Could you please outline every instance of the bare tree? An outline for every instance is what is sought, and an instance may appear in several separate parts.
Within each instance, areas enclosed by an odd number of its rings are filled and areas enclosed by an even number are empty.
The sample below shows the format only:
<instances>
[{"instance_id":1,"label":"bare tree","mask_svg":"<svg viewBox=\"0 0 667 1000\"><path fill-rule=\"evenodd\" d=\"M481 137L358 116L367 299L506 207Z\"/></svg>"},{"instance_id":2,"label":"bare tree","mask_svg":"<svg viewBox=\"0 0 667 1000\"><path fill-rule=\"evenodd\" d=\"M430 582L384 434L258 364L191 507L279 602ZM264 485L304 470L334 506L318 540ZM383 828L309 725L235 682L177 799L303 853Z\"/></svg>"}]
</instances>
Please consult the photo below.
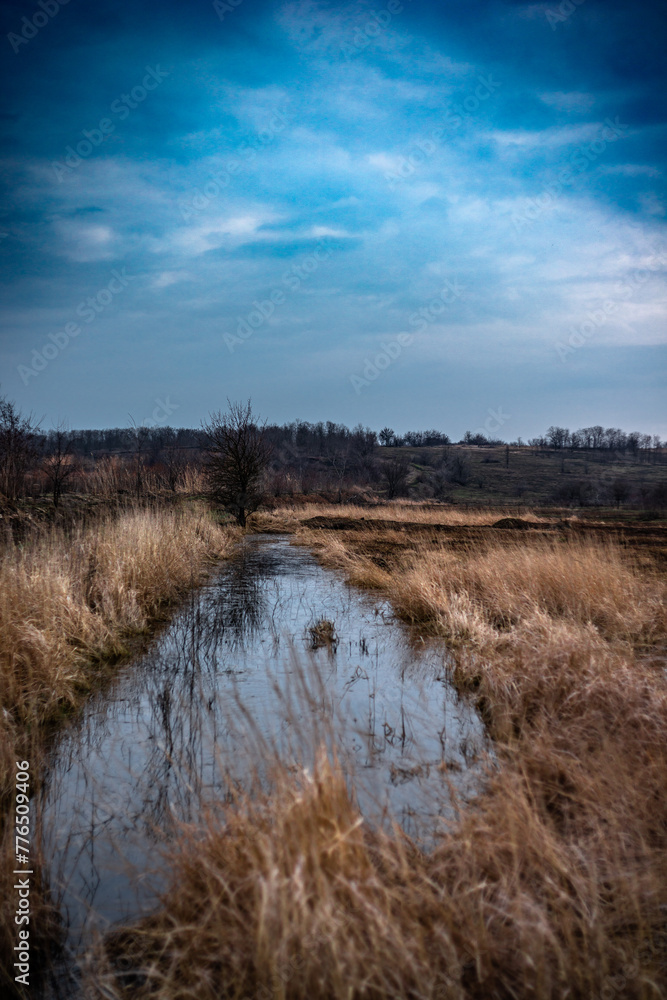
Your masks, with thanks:
<instances>
[{"instance_id":1,"label":"bare tree","mask_svg":"<svg viewBox=\"0 0 667 1000\"><path fill-rule=\"evenodd\" d=\"M248 515L258 508L263 499L262 478L270 460L272 449L266 435L266 424L258 424L252 412L251 401L231 403L228 399L228 410L224 415L219 411L210 415L209 422L203 425L205 439L204 443L207 459L205 467L208 481L210 498L234 515L239 525L245 527Z\"/></svg>"},{"instance_id":2,"label":"bare tree","mask_svg":"<svg viewBox=\"0 0 667 1000\"><path fill-rule=\"evenodd\" d=\"M23 417L15 404L4 397L0 397L0 495L10 500L17 500L24 492L26 474L38 456L36 429L31 417Z\"/></svg>"},{"instance_id":3,"label":"bare tree","mask_svg":"<svg viewBox=\"0 0 667 1000\"><path fill-rule=\"evenodd\" d=\"M44 458L42 467L51 485L54 508L58 507L66 481L75 473L77 466L72 453L72 445L67 428L63 423L59 423L56 428L48 437L48 452Z\"/></svg>"},{"instance_id":4,"label":"bare tree","mask_svg":"<svg viewBox=\"0 0 667 1000\"><path fill-rule=\"evenodd\" d=\"M349 442L339 448L333 450L330 459L330 465L332 472L333 479L336 484L337 490L337 502L342 504L342 496L345 477L348 470L350 455L350 447Z\"/></svg>"},{"instance_id":5,"label":"bare tree","mask_svg":"<svg viewBox=\"0 0 667 1000\"><path fill-rule=\"evenodd\" d=\"M398 455L382 463L380 476L386 488L386 494L388 499L393 499L405 491L408 481L410 473L410 464L406 457Z\"/></svg>"},{"instance_id":6,"label":"bare tree","mask_svg":"<svg viewBox=\"0 0 667 1000\"><path fill-rule=\"evenodd\" d=\"M566 448L570 441L570 431L566 428L555 426L550 426L547 430L546 434L550 447L557 450Z\"/></svg>"},{"instance_id":7,"label":"bare tree","mask_svg":"<svg viewBox=\"0 0 667 1000\"><path fill-rule=\"evenodd\" d=\"M386 447L390 446L393 442L395 438L394 430L388 427L383 427L379 433L379 439L382 445Z\"/></svg>"},{"instance_id":8,"label":"bare tree","mask_svg":"<svg viewBox=\"0 0 667 1000\"><path fill-rule=\"evenodd\" d=\"M448 466L448 471L452 482L462 486L468 484L470 477L470 467L466 455L456 454L451 457Z\"/></svg>"},{"instance_id":9,"label":"bare tree","mask_svg":"<svg viewBox=\"0 0 667 1000\"><path fill-rule=\"evenodd\" d=\"M630 485L626 479L616 478L611 485L611 494L618 509L621 505L629 499L631 491Z\"/></svg>"},{"instance_id":10,"label":"bare tree","mask_svg":"<svg viewBox=\"0 0 667 1000\"><path fill-rule=\"evenodd\" d=\"M360 457L364 458L372 455L377 444L378 435L369 428L364 428L360 422L351 432L351 442L355 451Z\"/></svg>"},{"instance_id":11,"label":"bare tree","mask_svg":"<svg viewBox=\"0 0 667 1000\"><path fill-rule=\"evenodd\" d=\"M165 464L167 482L171 490L175 493L178 486L182 479L187 467L187 457L185 451L179 447L172 441L167 444L163 450L164 466Z\"/></svg>"},{"instance_id":12,"label":"bare tree","mask_svg":"<svg viewBox=\"0 0 667 1000\"><path fill-rule=\"evenodd\" d=\"M144 425L138 425L130 414L130 427L128 431L130 436L132 451L132 469L136 494L139 499L144 492L146 464L146 452L150 441L151 429Z\"/></svg>"}]
</instances>

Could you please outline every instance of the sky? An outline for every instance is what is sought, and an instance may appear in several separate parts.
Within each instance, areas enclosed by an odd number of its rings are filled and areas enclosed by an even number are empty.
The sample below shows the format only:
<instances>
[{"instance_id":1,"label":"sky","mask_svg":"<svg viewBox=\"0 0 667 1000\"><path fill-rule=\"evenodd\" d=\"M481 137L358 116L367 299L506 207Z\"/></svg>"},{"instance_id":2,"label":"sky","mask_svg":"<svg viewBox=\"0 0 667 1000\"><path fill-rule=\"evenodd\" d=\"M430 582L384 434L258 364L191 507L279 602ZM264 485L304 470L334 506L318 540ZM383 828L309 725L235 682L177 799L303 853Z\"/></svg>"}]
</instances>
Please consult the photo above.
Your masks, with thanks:
<instances>
[{"instance_id":1,"label":"sky","mask_svg":"<svg viewBox=\"0 0 667 1000\"><path fill-rule=\"evenodd\" d=\"M254 410L271 422L332 420L397 430L434 427L457 439L468 429L509 440L541 434L550 424L578 427L596 423L667 436L665 406L666 142L665 61L667 26L665 3L576 0L549 3L502 0L388 0L345 2L238 0L115 0L41 0L3 4L1 29L0 391L48 427L64 420L71 428L146 425L197 426L227 401L252 398Z\"/></svg>"}]
</instances>

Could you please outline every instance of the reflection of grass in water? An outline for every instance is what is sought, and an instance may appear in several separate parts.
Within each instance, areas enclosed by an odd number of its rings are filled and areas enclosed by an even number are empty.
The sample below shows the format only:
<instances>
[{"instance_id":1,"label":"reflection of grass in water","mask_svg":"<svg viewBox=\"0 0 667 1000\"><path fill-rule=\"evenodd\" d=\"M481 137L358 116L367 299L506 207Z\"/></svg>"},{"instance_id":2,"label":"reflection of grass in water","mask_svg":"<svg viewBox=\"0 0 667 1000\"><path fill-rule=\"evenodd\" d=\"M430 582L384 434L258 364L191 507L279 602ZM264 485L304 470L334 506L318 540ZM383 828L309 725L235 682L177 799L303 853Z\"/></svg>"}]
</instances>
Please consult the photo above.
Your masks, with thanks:
<instances>
[{"instance_id":1,"label":"reflection of grass in water","mask_svg":"<svg viewBox=\"0 0 667 1000\"><path fill-rule=\"evenodd\" d=\"M271 785L242 791L222 807L211 809L202 824L185 828L172 856L173 878L158 915L108 941L112 966L102 978L108 996L120 995L112 964L120 957L134 969L137 996L217 998L252 995L297 998L535 998L586 997L610 994L646 1000L666 991L663 888L667 880L667 693L664 676L631 647L665 638L663 582L641 574L615 550L531 544L476 553L457 560L431 552L386 574L385 587L400 614L442 632L454 629L460 642L454 672L460 684L474 690L496 741L498 760L482 795L458 812L431 852L422 850L399 830L370 830L363 821L334 753L321 752L309 768L294 769L288 756L264 747Z\"/></svg>"}]
</instances>

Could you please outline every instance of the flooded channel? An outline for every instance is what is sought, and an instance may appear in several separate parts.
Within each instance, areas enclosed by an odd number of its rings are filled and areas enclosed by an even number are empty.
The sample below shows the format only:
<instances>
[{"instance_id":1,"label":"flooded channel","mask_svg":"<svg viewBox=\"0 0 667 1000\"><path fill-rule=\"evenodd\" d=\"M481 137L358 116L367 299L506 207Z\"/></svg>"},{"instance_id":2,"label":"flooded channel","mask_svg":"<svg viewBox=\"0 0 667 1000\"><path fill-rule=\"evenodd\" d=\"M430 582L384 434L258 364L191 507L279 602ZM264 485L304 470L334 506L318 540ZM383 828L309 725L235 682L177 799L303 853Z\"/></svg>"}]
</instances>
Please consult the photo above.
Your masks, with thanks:
<instances>
[{"instance_id":1,"label":"flooded channel","mask_svg":"<svg viewBox=\"0 0 667 1000\"><path fill-rule=\"evenodd\" d=\"M446 678L446 649L396 622L386 601L347 586L337 574L321 567L306 549L291 545L288 536L247 536L239 553L187 600L147 652L120 670L109 686L89 700L80 719L62 734L52 752L42 806L42 827L51 885L67 925L69 965L91 941L93 933L121 920L131 920L152 908L161 880L160 847L177 820L196 821L206 799L219 798L261 762L261 737L294 754L302 733L312 733L318 714L335 728L338 751L364 814L377 823L390 814L412 835L427 835L447 809L446 782L454 780L463 795L475 789L478 756L485 743L477 713L458 697ZM310 628L323 619L334 624L333 641L317 645ZM319 678L308 700L297 696L303 675Z\"/></svg>"}]
</instances>

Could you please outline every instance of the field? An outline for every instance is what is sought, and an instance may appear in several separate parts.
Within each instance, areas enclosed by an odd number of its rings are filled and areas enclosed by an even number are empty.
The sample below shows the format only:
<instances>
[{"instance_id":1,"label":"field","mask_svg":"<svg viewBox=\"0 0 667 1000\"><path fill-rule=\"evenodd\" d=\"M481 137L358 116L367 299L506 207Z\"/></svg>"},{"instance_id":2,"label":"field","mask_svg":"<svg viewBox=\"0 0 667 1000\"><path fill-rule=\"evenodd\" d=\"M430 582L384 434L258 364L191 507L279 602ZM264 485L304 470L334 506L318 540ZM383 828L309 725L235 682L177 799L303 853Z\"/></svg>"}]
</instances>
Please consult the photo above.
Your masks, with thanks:
<instances>
[{"instance_id":1,"label":"field","mask_svg":"<svg viewBox=\"0 0 667 1000\"><path fill-rule=\"evenodd\" d=\"M479 512L468 525L459 511L438 514L399 504L380 510L347 510L336 525L332 511L289 508L255 516L255 529L295 531L295 543L310 546L324 563L343 571L355 585L379 590L389 597L397 614L423 633L446 637L453 651L452 678L464 697L474 698L498 752L482 793L460 811L429 852L399 833L370 829L361 819L335 757L324 754L312 772L295 774L288 761L275 761L272 788L213 808L203 829L187 827L173 854L174 878L156 918L112 937L105 952L108 968L99 985L105 996L214 997L362 998L660 997L667 986L667 940L664 909L667 880L667 817L663 792L667 780L666 577L645 549L569 529L528 514L525 526L494 527L500 511ZM119 989L119 971L131 971L133 989Z\"/></svg>"},{"instance_id":2,"label":"field","mask_svg":"<svg viewBox=\"0 0 667 1000\"><path fill-rule=\"evenodd\" d=\"M210 805L204 823L185 827L169 849L172 878L153 917L110 934L88 958L85 996L112 998L354 998L518 998L661 997L667 988L667 837L666 526L659 520L618 519L611 511L580 519L564 508L466 507L397 501L370 505L299 503L254 513L248 531L286 532L354 585L382 594L416 635L442 637L451 651L450 681L476 705L495 747L479 795L457 807L428 850L395 828L376 829L363 820L326 733L314 767L303 771L287 758L269 760L270 782ZM47 726L77 706L134 636L144 634L213 560L229 552L236 534L214 523L195 502L171 509L132 509L103 514L86 525L34 529L27 543L8 543L2 562L3 775L27 752L37 754ZM57 936L57 920L44 896L39 923L44 941ZM12 931L9 906L1 915L5 969ZM5 839L5 869L9 870L10 843Z\"/></svg>"},{"instance_id":3,"label":"field","mask_svg":"<svg viewBox=\"0 0 667 1000\"><path fill-rule=\"evenodd\" d=\"M410 448L382 448L382 456L387 459L397 456L407 457L413 465L413 481L417 490L421 480L427 480L434 470L458 456L462 459L462 474L452 479L443 487L442 498L457 505L492 506L594 506L648 508L659 497L658 506L664 510L666 501L667 471L662 450L652 453L643 462L629 455L602 451L575 451L512 445L508 446L484 447L459 445L446 447Z\"/></svg>"},{"instance_id":4,"label":"field","mask_svg":"<svg viewBox=\"0 0 667 1000\"><path fill-rule=\"evenodd\" d=\"M12 988L11 957L15 930L11 885L14 853L13 826L7 823L16 761L30 760L33 795L38 790L45 745L58 722L75 712L91 689L102 683L114 663L127 656L137 638L144 636L167 614L171 606L202 578L207 566L230 551L235 535L232 529L220 527L201 506L185 505L181 510L147 507L105 512L85 525L32 527L20 543L7 538L0 563L0 801L2 808L0 855L2 862L2 903L0 907L0 984ZM36 931L32 938L36 971L38 943L45 951L58 928L47 898L39 891L33 893ZM38 870L40 859L34 855L33 864Z\"/></svg>"}]
</instances>

